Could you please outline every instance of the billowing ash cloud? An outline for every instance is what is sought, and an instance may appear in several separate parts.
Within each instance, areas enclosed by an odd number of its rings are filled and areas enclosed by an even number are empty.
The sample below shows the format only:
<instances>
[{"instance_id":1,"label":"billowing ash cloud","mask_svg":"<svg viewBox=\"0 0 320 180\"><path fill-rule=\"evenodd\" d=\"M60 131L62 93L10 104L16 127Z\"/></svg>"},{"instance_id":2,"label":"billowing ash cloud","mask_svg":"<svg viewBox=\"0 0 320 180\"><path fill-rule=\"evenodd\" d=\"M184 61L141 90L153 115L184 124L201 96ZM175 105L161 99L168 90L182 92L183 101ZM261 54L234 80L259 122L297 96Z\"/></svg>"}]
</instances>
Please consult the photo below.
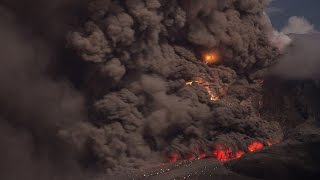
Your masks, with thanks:
<instances>
[{"instance_id":1,"label":"billowing ash cloud","mask_svg":"<svg viewBox=\"0 0 320 180\"><path fill-rule=\"evenodd\" d=\"M303 17L293 16L288 19L288 22L285 27L282 28L280 32L276 30L271 30L272 26L269 27L270 30L269 35L271 43L280 50L281 53L284 53L286 49L292 42L292 37L290 37L290 35L295 34L308 34L315 33L319 32L315 29L313 24L312 24L306 19ZM271 24L270 21L269 24Z\"/></svg>"},{"instance_id":2,"label":"billowing ash cloud","mask_svg":"<svg viewBox=\"0 0 320 180\"><path fill-rule=\"evenodd\" d=\"M314 25L313 25L307 20L303 17L300 17L294 16L289 18L288 23L282 30L283 33L288 34L304 34L311 33L315 32Z\"/></svg>"},{"instance_id":3,"label":"billowing ash cloud","mask_svg":"<svg viewBox=\"0 0 320 180\"><path fill-rule=\"evenodd\" d=\"M278 54L277 48L271 45L269 38L271 24L264 12L267 1L261 0L145 0L94 0L89 3L87 21L68 33L69 45L87 65L85 85L91 103L90 120L95 125L90 134L91 150L98 165L109 172L118 172L156 165L161 162L166 153L177 152L182 156L186 153L208 152L218 143L237 149L245 150L247 144L257 139L265 143L269 140L281 140L282 133L278 123L260 117L259 110L261 106L261 80L265 68L273 64ZM217 65L207 65L202 60L202 54L209 51L218 51L221 60ZM210 100L210 96L217 96L219 101Z\"/></svg>"},{"instance_id":4,"label":"billowing ash cloud","mask_svg":"<svg viewBox=\"0 0 320 180\"><path fill-rule=\"evenodd\" d=\"M32 23L40 22L41 13L36 15L31 23L27 11L33 11L29 8L35 7L37 1L29 1L30 4L23 7L25 11L19 11L19 4L13 1L9 2L1 2L0 7L0 50L1 54L0 71L0 142L1 146L0 155L1 160L0 167L0 175L1 179L24 179L28 180L41 179L81 179L83 175L78 162L82 150L75 146L70 139L77 139L64 133L69 129L80 125L86 116L83 97L73 89L70 83L62 81L58 82L49 77L49 73L52 69L51 65L57 56L55 49L58 42L56 40L52 41L45 37L50 34L55 37L61 36L61 32L56 35L49 32L46 26L42 27ZM60 25L52 22L52 25L56 27L66 25L59 21ZM77 128L78 136L82 136L81 128ZM49 33L42 36L40 32L44 32ZM82 127L87 127L83 123Z\"/></svg>"},{"instance_id":5,"label":"billowing ash cloud","mask_svg":"<svg viewBox=\"0 0 320 180\"><path fill-rule=\"evenodd\" d=\"M320 42L320 33L310 33L308 34L299 35L297 34L292 34L291 36L293 40L292 45L288 47L286 52L279 60L277 64L273 69L272 74L282 77L286 79L301 79L299 80L308 79L320 79L320 74L318 70L320 66L320 53L318 49Z\"/></svg>"},{"instance_id":6,"label":"billowing ash cloud","mask_svg":"<svg viewBox=\"0 0 320 180\"><path fill-rule=\"evenodd\" d=\"M320 34L308 20L302 17L292 16L294 17L289 18L287 25L279 32L274 33L278 36L274 36L272 43L280 45L284 45L282 49L284 54L279 58L277 65L272 68L271 74L287 79L297 79L301 80L305 79L317 79L320 77L317 69L320 67L320 54L317 47L319 46Z\"/></svg>"}]
</instances>

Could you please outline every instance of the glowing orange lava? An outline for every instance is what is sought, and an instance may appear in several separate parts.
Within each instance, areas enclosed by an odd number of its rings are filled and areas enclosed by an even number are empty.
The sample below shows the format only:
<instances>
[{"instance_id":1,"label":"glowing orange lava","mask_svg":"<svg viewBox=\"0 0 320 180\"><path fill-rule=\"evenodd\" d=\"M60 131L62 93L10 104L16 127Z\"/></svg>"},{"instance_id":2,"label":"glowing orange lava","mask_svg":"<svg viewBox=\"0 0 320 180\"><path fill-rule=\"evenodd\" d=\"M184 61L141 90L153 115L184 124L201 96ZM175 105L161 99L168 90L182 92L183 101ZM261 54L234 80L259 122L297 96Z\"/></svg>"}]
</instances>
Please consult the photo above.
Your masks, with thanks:
<instances>
[{"instance_id":1,"label":"glowing orange lava","mask_svg":"<svg viewBox=\"0 0 320 180\"><path fill-rule=\"evenodd\" d=\"M241 158L245 153L245 152L240 150L235 152L233 152L231 148L222 146L223 145L217 145L213 151L213 155L217 160L221 161L225 161Z\"/></svg>"},{"instance_id":2,"label":"glowing orange lava","mask_svg":"<svg viewBox=\"0 0 320 180\"><path fill-rule=\"evenodd\" d=\"M185 84L190 86L194 84L192 83L196 83L203 88L206 89L207 93L209 94L210 98L211 101L215 101L219 100L219 96L213 91L212 90L210 87L210 84L208 82L201 78L198 78L194 81L185 82L187 83Z\"/></svg>"},{"instance_id":3,"label":"glowing orange lava","mask_svg":"<svg viewBox=\"0 0 320 180\"><path fill-rule=\"evenodd\" d=\"M217 52L207 52L209 53L204 53L203 58L205 62L205 63L210 65L211 64L216 64L219 60L219 56Z\"/></svg>"},{"instance_id":4,"label":"glowing orange lava","mask_svg":"<svg viewBox=\"0 0 320 180\"><path fill-rule=\"evenodd\" d=\"M253 142L252 143L248 145L248 151L251 152L257 151L263 149L264 146L261 142L255 141Z\"/></svg>"},{"instance_id":5,"label":"glowing orange lava","mask_svg":"<svg viewBox=\"0 0 320 180\"><path fill-rule=\"evenodd\" d=\"M237 151L235 155L236 160L237 159L242 157L245 153L246 152L241 151Z\"/></svg>"},{"instance_id":6,"label":"glowing orange lava","mask_svg":"<svg viewBox=\"0 0 320 180\"><path fill-rule=\"evenodd\" d=\"M220 146L222 145L217 145L215 150L212 151L214 152L212 152L214 156L217 159L221 161L226 161L233 158L232 156L232 152L231 148Z\"/></svg>"},{"instance_id":7,"label":"glowing orange lava","mask_svg":"<svg viewBox=\"0 0 320 180\"><path fill-rule=\"evenodd\" d=\"M185 160L196 160L208 158L212 157L218 160L223 162L240 158L248 152L253 152L261 150L264 148L264 144L258 141L254 141L247 146L247 150L246 152L241 150L234 151L229 147L221 144L215 145L214 149L212 150L212 154L207 154L203 152L199 154L187 153L186 154L182 156ZM172 153L168 156L168 160L170 163L174 163L178 161L180 156L179 157L179 153L175 152L173 153ZM266 140L266 145L270 146L276 143L278 143L281 141L276 141Z\"/></svg>"}]
</instances>

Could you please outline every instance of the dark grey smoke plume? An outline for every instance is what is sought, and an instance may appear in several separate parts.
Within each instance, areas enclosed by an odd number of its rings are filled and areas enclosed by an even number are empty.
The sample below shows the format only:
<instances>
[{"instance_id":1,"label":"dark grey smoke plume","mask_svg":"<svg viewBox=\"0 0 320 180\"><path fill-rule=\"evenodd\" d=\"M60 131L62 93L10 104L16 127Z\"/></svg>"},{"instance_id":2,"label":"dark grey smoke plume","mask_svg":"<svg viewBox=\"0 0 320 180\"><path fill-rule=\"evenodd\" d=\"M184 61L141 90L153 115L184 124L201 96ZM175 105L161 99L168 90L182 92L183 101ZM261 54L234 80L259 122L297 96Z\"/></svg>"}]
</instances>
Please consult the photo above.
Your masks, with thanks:
<instances>
[{"instance_id":1,"label":"dark grey smoke plume","mask_svg":"<svg viewBox=\"0 0 320 180\"><path fill-rule=\"evenodd\" d=\"M77 179L86 177L85 168L111 173L118 173L161 164L168 153L177 152L183 159L185 154L210 153L216 144L222 144L234 149L245 150L247 145L256 139L264 143L270 140L278 141L282 139L282 131L278 123L259 115L262 104L262 79L266 68L273 64L278 54L277 49L272 46L268 37L270 25L264 11L267 1L259 0L131 0L54 1L36 0L26 2L2 0L0 12L1 38L0 48L2 60L0 65L0 117L1 133L0 142L5 148L1 148L0 178L5 179ZM213 65L208 65L202 61L203 52L218 51L221 61ZM83 91L84 97L72 87L75 85ZM71 79L73 83L66 81L66 77Z\"/></svg>"},{"instance_id":2,"label":"dark grey smoke plume","mask_svg":"<svg viewBox=\"0 0 320 180\"><path fill-rule=\"evenodd\" d=\"M167 152L178 152L182 156L186 153L197 153L210 151L216 143L224 144L233 148L245 150L247 144L257 139L265 143L269 140L282 140L282 133L278 123L260 117L259 110L261 106L261 79L265 68L273 64L278 54L277 49L272 46L268 38L270 24L264 12L267 2L263 0L119 0L94 0L89 3L87 21L68 34L69 47L73 48L87 65L85 87L91 103L90 121L97 127L91 131L92 151L97 160L97 165L110 172L120 172L149 166L150 164L157 165ZM221 62L215 65L207 65L201 61L203 52L217 50L221 57ZM210 92L220 97L219 101L210 101ZM199 81L190 86L186 86L186 81Z\"/></svg>"},{"instance_id":3,"label":"dark grey smoke plume","mask_svg":"<svg viewBox=\"0 0 320 180\"><path fill-rule=\"evenodd\" d=\"M58 57L57 53L58 37L63 38L64 34L62 29L67 25L62 21L47 19L53 21L45 23L41 20L47 8L43 6L40 12L40 1L29 1L25 3L21 3L16 1L1 1L0 8L0 51L1 55L0 70L0 142L1 146L0 155L1 160L0 167L0 179L15 180L21 179L32 180L39 179L40 180L53 179L81 179L84 175L78 162L81 158L82 150L73 144L71 139L80 139L75 137L76 135L81 136L81 130L77 127L79 133L68 136L67 130L72 129L76 126L80 126L86 118L86 113L84 107L84 100L81 95L73 89L71 84L66 81L59 80L59 82L52 79L49 75L53 67L51 65ZM54 33L49 31L49 24L61 30ZM50 35L56 37L51 39Z\"/></svg>"}]
</instances>

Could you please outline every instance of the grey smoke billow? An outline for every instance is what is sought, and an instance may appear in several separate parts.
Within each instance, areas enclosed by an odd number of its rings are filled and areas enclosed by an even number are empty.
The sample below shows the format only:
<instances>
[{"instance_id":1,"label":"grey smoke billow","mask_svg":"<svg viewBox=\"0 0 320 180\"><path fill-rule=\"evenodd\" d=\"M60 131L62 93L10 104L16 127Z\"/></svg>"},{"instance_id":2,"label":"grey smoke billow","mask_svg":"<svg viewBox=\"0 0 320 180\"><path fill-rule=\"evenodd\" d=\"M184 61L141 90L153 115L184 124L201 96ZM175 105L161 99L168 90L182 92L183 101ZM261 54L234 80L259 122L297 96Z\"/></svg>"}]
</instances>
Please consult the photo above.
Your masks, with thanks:
<instances>
[{"instance_id":1,"label":"grey smoke billow","mask_svg":"<svg viewBox=\"0 0 320 180\"><path fill-rule=\"evenodd\" d=\"M89 92L89 98L93 101L90 107L90 120L95 126L90 133L91 151L98 160L96 165L109 173L124 172L135 169L145 168L162 163L167 153L178 152L182 156L186 153L208 152L218 143L237 149L246 150L246 145L255 140L265 143L269 140L281 140L283 135L279 124L274 120L262 118L259 113L261 106L261 86L260 81L266 68L273 64L278 54L277 48L272 46L268 37L271 25L264 12L268 2L263 0L147 0L96 0L89 2L87 20L67 34L68 46L75 51L87 66L85 85ZM219 51L222 61L218 64L209 66L202 62L202 53L211 50ZM206 81L209 89L221 96L217 102L211 101L206 89L197 83L186 87L185 82L197 79Z\"/></svg>"},{"instance_id":2,"label":"grey smoke billow","mask_svg":"<svg viewBox=\"0 0 320 180\"><path fill-rule=\"evenodd\" d=\"M1 146L0 155L1 160L0 167L0 175L1 179L24 179L28 180L43 179L82 179L85 175L82 171L81 166L78 162L81 158L82 150L70 140L75 138L66 134L67 130L79 126L84 128L77 128L78 136L85 137L84 131L88 128L84 123L86 116L83 96L80 93L73 89L71 83L63 80L54 80L49 76L52 62L56 57L56 40L50 40L42 36L34 34L34 31L47 31L47 26L42 27L37 25L30 25L40 19L35 16L33 22L27 21L29 8L36 6L35 1L30 1L24 12L20 10L18 14L15 8L20 8L12 0L10 6L6 6L6 3L1 1L0 8L0 51L1 55L0 70L0 142ZM53 26L64 26L64 23L58 24L51 22ZM25 14L24 18L20 17L19 13ZM20 21L26 17L24 24ZM79 137L76 142L80 143Z\"/></svg>"},{"instance_id":3,"label":"grey smoke billow","mask_svg":"<svg viewBox=\"0 0 320 180\"><path fill-rule=\"evenodd\" d=\"M285 34L303 34L312 33L316 32L314 25L311 24L308 20L303 17L300 17L294 16L289 18L288 23L282 30Z\"/></svg>"},{"instance_id":4,"label":"grey smoke billow","mask_svg":"<svg viewBox=\"0 0 320 180\"><path fill-rule=\"evenodd\" d=\"M300 34L291 34L293 40L292 45L288 47L286 52L279 60L276 66L274 66L272 70L272 74L287 79L312 80L310 79L317 80L320 78L319 66L320 68L320 53L318 48L320 44L320 33L316 33Z\"/></svg>"},{"instance_id":5,"label":"grey smoke billow","mask_svg":"<svg viewBox=\"0 0 320 180\"><path fill-rule=\"evenodd\" d=\"M261 100L261 83L265 69L274 63L279 51L272 46L268 38L270 25L264 12L267 2L263 0L132 0L52 1L36 0L25 2L2 0L1 13L0 47L2 58L0 69L0 105L1 141L7 148L0 151L5 160L1 162L0 176L6 179L70 179L86 178L89 169L110 174L126 172L161 164L168 153L178 152L180 156L190 153L210 152L217 143L227 145L234 149L246 150L246 145L256 139L266 144L268 140L282 140L282 130L277 122L260 116ZM219 51L222 61L215 65L207 65L201 60L203 52L212 50ZM74 89L72 83L60 78L73 74L73 80L77 82L80 92ZM211 101L208 93L208 89L221 97L218 101ZM204 81L186 87L186 82L191 80ZM63 53L66 49L73 53L72 57ZM14 169L18 173L10 173L7 169ZM56 74L56 62L60 73Z\"/></svg>"}]
</instances>

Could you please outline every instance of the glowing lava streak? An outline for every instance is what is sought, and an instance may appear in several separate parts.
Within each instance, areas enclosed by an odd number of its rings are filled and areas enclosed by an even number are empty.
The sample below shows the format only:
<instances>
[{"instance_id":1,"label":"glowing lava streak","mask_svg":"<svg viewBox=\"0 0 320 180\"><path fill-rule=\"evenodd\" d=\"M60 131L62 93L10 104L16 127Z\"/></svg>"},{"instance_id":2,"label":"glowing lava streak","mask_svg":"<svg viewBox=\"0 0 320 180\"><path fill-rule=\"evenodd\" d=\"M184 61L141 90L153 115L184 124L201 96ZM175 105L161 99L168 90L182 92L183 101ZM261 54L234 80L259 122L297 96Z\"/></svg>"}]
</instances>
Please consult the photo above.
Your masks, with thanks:
<instances>
[{"instance_id":1,"label":"glowing lava streak","mask_svg":"<svg viewBox=\"0 0 320 180\"><path fill-rule=\"evenodd\" d=\"M214 52L207 52L209 53L205 53L203 56L203 60L204 58L205 63L211 65L209 64L214 64L218 62L219 61L219 57L218 53Z\"/></svg>"},{"instance_id":2,"label":"glowing lava streak","mask_svg":"<svg viewBox=\"0 0 320 180\"><path fill-rule=\"evenodd\" d=\"M190 85L190 86L194 84L192 83L196 83L203 88L206 89L207 93L209 94L210 98L211 101L215 101L219 100L219 96L211 90L210 85L208 82L201 78L198 78L194 81L192 81L186 82L186 85Z\"/></svg>"},{"instance_id":3,"label":"glowing lava streak","mask_svg":"<svg viewBox=\"0 0 320 180\"><path fill-rule=\"evenodd\" d=\"M261 142L256 141L252 142L252 143L248 145L248 149L250 153L251 152L257 151L263 149L264 146Z\"/></svg>"},{"instance_id":4,"label":"glowing lava streak","mask_svg":"<svg viewBox=\"0 0 320 180\"><path fill-rule=\"evenodd\" d=\"M245 153L246 152L240 151L233 152L231 148L222 146L223 145L217 145L215 149L215 151L214 149L212 153L214 154L213 155L217 160L221 161L225 161L241 158Z\"/></svg>"},{"instance_id":5,"label":"glowing lava streak","mask_svg":"<svg viewBox=\"0 0 320 180\"><path fill-rule=\"evenodd\" d=\"M231 148L220 145L217 145L213 151L213 155L217 160L222 161L226 161L241 158L245 153L245 152L240 150L235 152L233 152ZM254 152L260 150L264 148L264 146L261 142L255 141L248 145L248 151L250 152Z\"/></svg>"},{"instance_id":6,"label":"glowing lava streak","mask_svg":"<svg viewBox=\"0 0 320 180\"><path fill-rule=\"evenodd\" d=\"M223 162L240 158L245 154L245 151L239 150L234 152L231 148L224 145L218 144L219 145L215 145L215 147L212 151L211 155L204 153L196 154L188 153L183 156L185 160L196 160L208 158L212 157L217 159L218 160ZM264 148L264 144L258 141L254 141L248 145L248 152L253 152L261 150ZM168 160L170 163L174 163L178 161L180 156L178 152L173 152L168 156ZM276 143L280 143L280 141L274 141L268 140L266 145L270 146Z\"/></svg>"}]
</instances>

